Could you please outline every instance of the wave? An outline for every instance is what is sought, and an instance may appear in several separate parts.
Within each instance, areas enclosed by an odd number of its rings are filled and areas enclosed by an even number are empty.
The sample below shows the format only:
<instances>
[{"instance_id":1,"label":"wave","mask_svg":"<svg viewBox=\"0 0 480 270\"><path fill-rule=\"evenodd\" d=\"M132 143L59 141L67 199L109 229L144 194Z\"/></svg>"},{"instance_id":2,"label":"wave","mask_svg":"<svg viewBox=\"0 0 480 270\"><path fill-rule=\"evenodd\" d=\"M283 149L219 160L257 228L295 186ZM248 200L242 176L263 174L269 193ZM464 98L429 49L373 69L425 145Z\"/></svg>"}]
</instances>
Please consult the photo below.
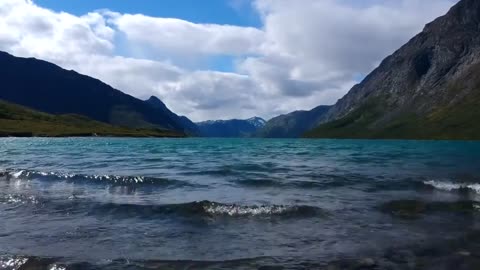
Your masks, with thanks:
<instances>
[{"instance_id":1,"label":"wave","mask_svg":"<svg viewBox=\"0 0 480 270\"><path fill-rule=\"evenodd\" d=\"M191 269L217 269L221 270L242 269L261 269L262 266L274 264L277 260L271 257L258 257L227 260L138 260L134 260L122 258L110 260L105 260L100 263L69 261L69 258L56 258L25 256L12 256L0 255L0 269L5 270L37 269L52 270L72 270L77 269L88 270L111 269Z\"/></svg>"},{"instance_id":2,"label":"wave","mask_svg":"<svg viewBox=\"0 0 480 270\"><path fill-rule=\"evenodd\" d=\"M176 204L154 205L122 204L115 204L111 203L98 205L90 209L89 215L100 215L129 216L151 218L156 215L177 215L189 217L309 217L325 213L317 207L303 205L299 206L277 205L252 205L248 206L244 205L229 204L207 201L199 201L190 203Z\"/></svg>"},{"instance_id":3,"label":"wave","mask_svg":"<svg viewBox=\"0 0 480 270\"><path fill-rule=\"evenodd\" d=\"M16 205L33 204L37 204L40 202L39 201L35 196L31 195L30 196L13 194L8 194L4 196L0 196L0 204L12 204Z\"/></svg>"},{"instance_id":4,"label":"wave","mask_svg":"<svg viewBox=\"0 0 480 270\"><path fill-rule=\"evenodd\" d=\"M423 182L424 184L435 188L438 189L446 191L455 191L470 190L480 194L480 184L476 183L460 183L446 182L431 180L429 181L425 181Z\"/></svg>"},{"instance_id":5,"label":"wave","mask_svg":"<svg viewBox=\"0 0 480 270\"><path fill-rule=\"evenodd\" d=\"M28 170L8 170L0 173L0 178L27 180L53 180L73 182L98 183L121 186L142 185L149 185L169 187L179 187L198 186L184 181L174 180L162 178L141 176L128 176L106 175L94 175L78 174L54 172L47 172Z\"/></svg>"},{"instance_id":6,"label":"wave","mask_svg":"<svg viewBox=\"0 0 480 270\"><path fill-rule=\"evenodd\" d=\"M67 266L62 265L55 263L54 259L47 258L27 257L15 256L17 257L8 257L4 256L0 258L0 269L10 270L31 269L35 269L58 270L66 270ZM80 269L75 267L74 267L72 265L72 269Z\"/></svg>"}]
</instances>

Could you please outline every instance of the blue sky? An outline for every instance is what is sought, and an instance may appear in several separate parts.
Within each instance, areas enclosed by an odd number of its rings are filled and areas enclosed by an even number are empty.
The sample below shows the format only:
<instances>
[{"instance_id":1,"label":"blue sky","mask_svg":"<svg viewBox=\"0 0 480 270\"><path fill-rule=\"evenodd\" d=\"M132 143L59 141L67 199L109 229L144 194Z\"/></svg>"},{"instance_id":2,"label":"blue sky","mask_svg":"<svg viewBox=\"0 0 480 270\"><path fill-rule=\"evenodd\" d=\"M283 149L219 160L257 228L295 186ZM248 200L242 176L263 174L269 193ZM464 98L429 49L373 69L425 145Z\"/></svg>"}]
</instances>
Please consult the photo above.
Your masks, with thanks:
<instances>
[{"instance_id":1,"label":"blue sky","mask_svg":"<svg viewBox=\"0 0 480 270\"><path fill-rule=\"evenodd\" d=\"M77 15L82 15L95 10L102 9L107 9L122 13L142 14L157 17L162 17L177 18L197 23L204 23L227 24L243 26L252 26L257 27L261 24L260 19L256 11L252 7L251 0L208 0L204 1L200 0L34 0L35 4L57 11L65 11Z\"/></svg>"},{"instance_id":2,"label":"blue sky","mask_svg":"<svg viewBox=\"0 0 480 270\"><path fill-rule=\"evenodd\" d=\"M35 3L43 7L51 9L58 12L67 12L79 16L83 15L96 10L106 9L120 13L141 14L154 17L175 18L196 23L237 25L240 26L261 27L261 21L259 15L252 5L252 0L209 0L205 1L191 0L117 0L70 0L66 1L52 0L34 0ZM234 70L235 58L227 55L220 55L197 61L184 65L184 67L192 69L204 69L215 70L225 72L230 72ZM129 57L137 55L132 55L119 43L117 46L117 54Z\"/></svg>"}]
</instances>

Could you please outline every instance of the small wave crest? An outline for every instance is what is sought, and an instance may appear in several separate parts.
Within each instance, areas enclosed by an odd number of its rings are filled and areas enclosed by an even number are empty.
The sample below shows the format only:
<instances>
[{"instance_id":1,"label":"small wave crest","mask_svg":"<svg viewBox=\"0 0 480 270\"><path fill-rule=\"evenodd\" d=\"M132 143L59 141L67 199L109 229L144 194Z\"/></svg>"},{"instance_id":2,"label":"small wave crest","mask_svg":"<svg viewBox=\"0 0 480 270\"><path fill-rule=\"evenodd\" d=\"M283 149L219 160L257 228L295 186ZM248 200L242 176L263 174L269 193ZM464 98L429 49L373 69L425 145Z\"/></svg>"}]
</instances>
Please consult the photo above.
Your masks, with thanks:
<instances>
[{"instance_id":1,"label":"small wave crest","mask_svg":"<svg viewBox=\"0 0 480 270\"><path fill-rule=\"evenodd\" d=\"M459 183L447 182L431 180L422 182L426 185L431 186L437 189L447 191L470 190L480 194L480 184L476 183Z\"/></svg>"},{"instance_id":2,"label":"small wave crest","mask_svg":"<svg viewBox=\"0 0 480 270\"><path fill-rule=\"evenodd\" d=\"M0 172L0 177L5 177L8 179L33 180L33 179L46 180L71 181L74 182L103 183L113 185L154 185L172 187L180 187L193 186L192 184L182 181L161 178L140 176L128 176L106 175L92 175L78 174L55 172L47 172L28 170L12 170L10 171Z\"/></svg>"},{"instance_id":3,"label":"small wave crest","mask_svg":"<svg viewBox=\"0 0 480 270\"><path fill-rule=\"evenodd\" d=\"M99 207L95 207L90 210L90 214L97 215L111 215L123 217L140 217L151 218L156 215L176 215L188 217L303 217L314 216L323 213L321 209L311 206L298 206L276 205L253 205L249 206L232 204L226 204L208 201L198 201L189 203L177 204L153 205L114 204L103 204Z\"/></svg>"},{"instance_id":4,"label":"small wave crest","mask_svg":"<svg viewBox=\"0 0 480 270\"><path fill-rule=\"evenodd\" d=\"M309 206L297 206L275 205L244 206L232 204L223 204L212 202L206 201L204 202L199 202L202 206L205 213L212 215L239 216L264 216L287 215L304 215L313 214L317 213L319 209Z\"/></svg>"},{"instance_id":5,"label":"small wave crest","mask_svg":"<svg viewBox=\"0 0 480 270\"><path fill-rule=\"evenodd\" d=\"M0 258L0 269L10 269L14 270L19 269L28 261L28 258Z\"/></svg>"},{"instance_id":6,"label":"small wave crest","mask_svg":"<svg viewBox=\"0 0 480 270\"><path fill-rule=\"evenodd\" d=\"M25 257L0 257L0 269L11 270L34 269L58 270L64 270L68 269L64 266L54 263L52 259L44 259L32 257L31 258Z\"/></svg>"}]
</instances>

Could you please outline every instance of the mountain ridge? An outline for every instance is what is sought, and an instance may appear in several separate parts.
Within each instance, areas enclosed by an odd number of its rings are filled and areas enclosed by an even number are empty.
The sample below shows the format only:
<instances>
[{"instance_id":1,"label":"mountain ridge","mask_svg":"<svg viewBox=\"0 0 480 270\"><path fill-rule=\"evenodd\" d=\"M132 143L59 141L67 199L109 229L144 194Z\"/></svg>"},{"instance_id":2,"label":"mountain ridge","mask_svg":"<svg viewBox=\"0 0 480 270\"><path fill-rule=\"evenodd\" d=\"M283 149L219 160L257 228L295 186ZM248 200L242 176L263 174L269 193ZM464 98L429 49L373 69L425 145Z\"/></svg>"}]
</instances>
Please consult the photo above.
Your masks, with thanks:
<instances>
[{"instance_id":1,"label":"mountain ridge","mask_svg":"<svg viewBox=\"0 0 480 270\"><path fill-rule=\"evenodd\" d=\"M296 111L286 114L275 117L269 120L262 129L259 130L256 134L257 137L274 138L297 138L301 136L306 132L314 127L319 124L323 116L330 108L330 106L321 105L309 111Z\"/></svg>"},{"instance_id":2,"label":"mountain ridge","mask_svg":"<svg viewBox=\"0 0 480 270\"><path fill-rule=\"evenodd\" d=\"M101 122L95 121L83 116L70 114L66 115L53 115L36 111L19 105L0 100L0 137L80 137L94 136L111 137L183 137L183 134L164 130L152 129L134 129L114 126Z\"/></svg>"},{"instance_id":3,"label":"mountain ridge","mask_svg":"<svg viewBox=\"0 0 480 270\"><path fill-rule=\"evenodd\" d=\"M460 139L479 139L480 135L470 132L471 129L480 130L475 118L478 114L469 104L477 101L480 86L476 79L480 74L478 66L480 62L480 1L470 0L461 0L444 15L427 24L423 30L391 55L385 58L378 67L369 74L361 83L356 85L329 110L321 121L321 125L305 134L306 137L355 138ZM470 112L459 112L463 106L470 108ZM460 113L456 119L450 117L452 113Z\"/></svg>"},{"instance_id":4,"label":"mountain ridge","mask_svg":"<svg viewBox=\"0 0 480 270\"><path fill-rule=\"evenodd\" d=\"M209 120L195 123L199 128L201 135L207 137L251 137L260 129L264 126L266 122L263 118L257 117L253 117L246 119L241 119L219 120Z\"/></svg>"},{"instance_id":5,"label":"mountain ridge","mask_svg":"<svg viewBox=\"0 0 480 270\"><path fill-rule=\"evenodd\" d=\"M34 58L28 58L16 57L5 52L0 52L0 79L3 84L3 89L0 93L0 99L31 108L40 111L52 114L76 114L85 116L94 120L118 126L123 126L131 128L160 128L189 133L194 133L188 125L184 126L187 121L173 113L165 106L161 109L146 102L124 93L97 79L84 75L72 70L66 70L52 63Z\"/></svg>"}]
</instances>

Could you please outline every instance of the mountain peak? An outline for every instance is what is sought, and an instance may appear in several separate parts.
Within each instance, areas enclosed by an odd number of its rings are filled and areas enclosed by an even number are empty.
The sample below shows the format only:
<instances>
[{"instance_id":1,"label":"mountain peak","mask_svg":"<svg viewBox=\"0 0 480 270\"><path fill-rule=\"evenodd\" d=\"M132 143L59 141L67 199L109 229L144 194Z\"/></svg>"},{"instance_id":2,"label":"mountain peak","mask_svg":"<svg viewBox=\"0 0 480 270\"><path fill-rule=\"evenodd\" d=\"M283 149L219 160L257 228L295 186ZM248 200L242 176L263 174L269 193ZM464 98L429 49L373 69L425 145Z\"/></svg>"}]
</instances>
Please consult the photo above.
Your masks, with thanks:
<instances>
[{"instance_id":1,"label":"mountain peak","mask_svg":"<svg viewBox=\"0 0 480 270\"><path fill-rule=\"evenodd\" d=\"M32 58L16 57L4 52L0 52L0 79L2 83L2 91L0 91L0 99L31 108L38 111L53 114L75 114L84 116L97 121L117 126L133 128L156 128L193 133L197 130L195 125L171 112L165 106L158 98L152 97L146 101L138 99L113 88L97 79L71 71L66 70L52 63Z\"/></svg>"},{"instance_id":2,"label":"mountain peak","mask_svg":"<svg viewBox=\"0 0 480 270\"><path fill-rule=\"evenodd\" d=\"M447 14L438 18L432 22L426 25L424 32L448 32L453 31L459 28L465 28L469 29L478 30L480 21L480 1L476 0L461 0L449 10Z\"/></svg>"},{"instance_id":3,"label":"mountain peak","mask_svg":"<svg viewBox=\"0 0 480 270\"><path fill-rule=\"evenodd\" d=\"M156 108L167 108L165 104L157 97L156 96L152 96L148 99L144 101L151 105L155 107Z\"/></svg>"},{"instance_id":4,"label":"mountain peak","mask_svg":"<svg viewBox=\"0 0 480 270\"><path fill-rule=\"evenodd\" d=\"M253 117L246 120L247 121L253 125L257 127L261 127L265 126L266 122L267 121L260 117Z\"/></svg>"},{"instance_id":5,"label":"mountain peak","mask_svg":"<svg viewBox=\"0 0 480 270\"><path fill-rule=\"evenodd\" d=\"M250 137L254 135L259 129L263 128L266 122L265 120L259 117L254 117L247 119L243 120L239 119L223 120L210 120L197 123L200 129L203 136L210 137Z\"/></svg>"}]
</instances>

